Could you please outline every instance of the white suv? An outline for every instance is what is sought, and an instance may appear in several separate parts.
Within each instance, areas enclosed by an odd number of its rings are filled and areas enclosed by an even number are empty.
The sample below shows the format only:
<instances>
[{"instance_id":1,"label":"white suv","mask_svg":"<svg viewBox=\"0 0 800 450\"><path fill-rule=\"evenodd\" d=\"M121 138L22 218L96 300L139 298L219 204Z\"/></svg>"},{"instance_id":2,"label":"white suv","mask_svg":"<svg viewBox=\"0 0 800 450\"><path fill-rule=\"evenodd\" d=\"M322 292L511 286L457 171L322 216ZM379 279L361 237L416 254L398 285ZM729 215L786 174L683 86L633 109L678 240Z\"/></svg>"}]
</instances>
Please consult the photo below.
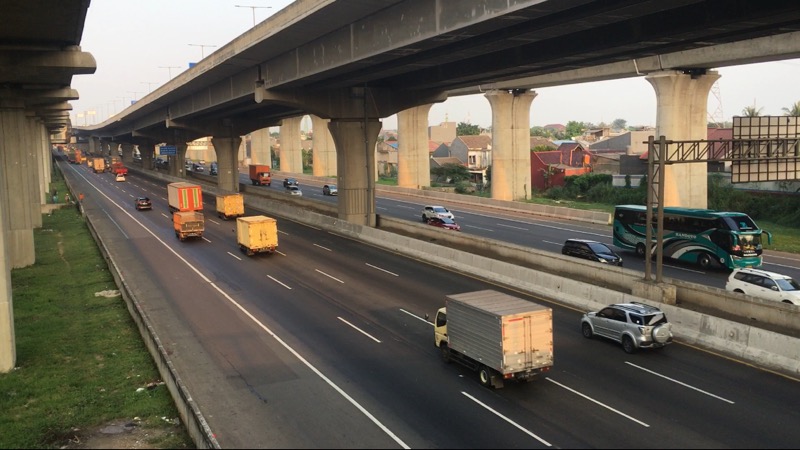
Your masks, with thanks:
<instances>
[{"instance_id":1,"label":"white suv","mask_svg":"<svg viewBox=\"0 0 800 450\"><path fill-rule=\"evenodd\" d=\"M785 275L758 269L743 268L741 269L735 269L730 275L726 284L726 290L741 293L755 297L787 303L796 305L800 305L800 283Z\"/></svg>"},{"instance_id":2,"label":"white suv","mask_svg":"<svg viewBox=\"0 0 800 450\"><path fill-rule=\"evenodd\" d=\"M429 219L436 218L443 218L454 219L454 215L446 208L442 206L434 205L427 205L423 207L422 216L422 221L426 223Z\"/></svg>"}]
</instances>

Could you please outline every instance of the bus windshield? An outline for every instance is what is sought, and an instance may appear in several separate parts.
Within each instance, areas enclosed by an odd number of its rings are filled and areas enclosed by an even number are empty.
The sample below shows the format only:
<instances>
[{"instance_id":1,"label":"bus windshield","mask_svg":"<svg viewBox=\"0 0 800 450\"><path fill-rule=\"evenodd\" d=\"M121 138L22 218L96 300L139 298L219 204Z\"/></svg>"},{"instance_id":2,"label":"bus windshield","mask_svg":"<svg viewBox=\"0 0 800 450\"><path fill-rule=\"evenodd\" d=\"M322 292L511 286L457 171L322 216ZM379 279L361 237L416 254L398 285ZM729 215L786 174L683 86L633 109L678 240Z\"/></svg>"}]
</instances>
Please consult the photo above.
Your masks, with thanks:
<instances>
[{"instance_id":1,"label":"bus windshield","mask_svg":"<svg viewBox=\"0 0 800 450\"><path fill-rule=\"evenodd\" d=\"M729 230L736 231L756 231L758 228L754 222L749 216L745 215L738 215L734 216L721 217L723 221Z\"/></svg>"}]
</instances>

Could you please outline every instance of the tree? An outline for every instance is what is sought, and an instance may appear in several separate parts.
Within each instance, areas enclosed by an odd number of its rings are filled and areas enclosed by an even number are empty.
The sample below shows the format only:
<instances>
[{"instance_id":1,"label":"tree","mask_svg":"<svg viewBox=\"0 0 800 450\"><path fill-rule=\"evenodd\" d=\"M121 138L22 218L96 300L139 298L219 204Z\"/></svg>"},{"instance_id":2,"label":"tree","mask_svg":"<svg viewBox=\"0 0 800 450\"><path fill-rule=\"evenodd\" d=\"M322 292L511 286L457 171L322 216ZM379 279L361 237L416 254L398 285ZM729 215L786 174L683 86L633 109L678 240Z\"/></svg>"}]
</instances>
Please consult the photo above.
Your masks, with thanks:
<instances>
[{"instance_id":1,"label":"tree","mask_svg":"<svg viewBox=\"0 0 800 450\"><path fill-rule=\"evenodd\" d=\"M457 136L478 135L480 134L480 128L478 125L474 125L463 122L459 122L457 126L456 134Z\"/></svg>"},{"instance_id":2,"label":"tree","mask_svg":"<svg viewBox=\"0 0 800 450\"><path fill-rule=\"evenodd\" d=\"M756 117L760 116L763 109L764 108L757 108L754 104L753 106L749 106L745 107L742 111L743 116L748 117Z\"/></svg>"},{"instance_id":3,"label":"tree","mask_svg":"<svg viewBox=\"0 0 800 450\"><path fill-rule=\"evenodd\" d=\"M613 129L618 130L622 130L627 128L627 121L624 119L618 118L613 121L611 125Z\"/></svg>"},{"instance_id":4,"label":"tree","mask_svg":"<svg viewBox=\"0 0 800 450\"><path fill-rule=\"evenodd\" d=\"M435 167L430 171L439 178L443 178L450 183L457 183L457 182L470 179L470 172L465 166L453 163L448 163L439 167Z\"/></svg>"},{"instance_id":5,"label":"tree","mask_svg":"<svg viewBox=\"0 0 800 450\"><path fill-rule=\"evenodd\" d=\"M550 131L540 126L535 126L530 129L530 135L533 136L548 137L551 135Z\"/></svg>"},{"instance_id":6,"label":"tree","mask_svg":"<svg viewBox=\"0 0 800 450\"><path fill-rule=\"evenodd\" d=\"M566 125L566 137L570 138L581 135L586 128L586 124L582 122L573 121L569 121Z\"/></svg>"},{"instance_id":7,"label":"tree","mask_svg":"<svg viewBox=\"0 0 800 450\"><path fill-rule=\"evenodd\" d=\"M795 103L790 107L786 107L782 108L782 112L783 111L785 116L792 116L796 117L800 116L800 101L799 101Z\"/></svg>"}]
</instances>

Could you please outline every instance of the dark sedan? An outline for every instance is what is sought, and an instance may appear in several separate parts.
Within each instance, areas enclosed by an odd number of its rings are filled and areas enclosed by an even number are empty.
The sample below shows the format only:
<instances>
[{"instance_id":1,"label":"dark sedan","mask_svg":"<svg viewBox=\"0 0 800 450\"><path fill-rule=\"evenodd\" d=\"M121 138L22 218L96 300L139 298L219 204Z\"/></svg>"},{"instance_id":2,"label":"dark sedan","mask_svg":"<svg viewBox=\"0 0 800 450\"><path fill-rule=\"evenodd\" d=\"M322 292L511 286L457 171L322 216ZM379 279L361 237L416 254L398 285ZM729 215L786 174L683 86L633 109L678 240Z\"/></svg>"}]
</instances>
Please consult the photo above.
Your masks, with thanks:
<instances>
[{"instance_id":1,"label":"dark sedan","mask_svg":"<svg viewBox=\"0 0 800 450\"><path fill-rule=\"evenodd\" d=\"M152 205L151 200L147 197L138 197L135 202L135 206L137 210L152 209Z\"/></svg>"}]
</instances>

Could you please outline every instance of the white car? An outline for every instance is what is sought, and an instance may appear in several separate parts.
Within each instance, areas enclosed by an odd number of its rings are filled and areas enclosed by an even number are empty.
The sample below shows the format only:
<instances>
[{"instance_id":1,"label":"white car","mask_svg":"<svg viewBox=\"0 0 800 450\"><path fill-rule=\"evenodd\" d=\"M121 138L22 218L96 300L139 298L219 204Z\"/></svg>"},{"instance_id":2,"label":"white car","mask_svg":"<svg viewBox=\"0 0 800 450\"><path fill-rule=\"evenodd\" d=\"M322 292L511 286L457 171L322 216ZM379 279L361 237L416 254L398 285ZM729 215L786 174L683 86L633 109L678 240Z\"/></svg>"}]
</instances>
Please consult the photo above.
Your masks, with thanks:
<instances>
[{"instance_id":1,"label":"white car","mask_svg":"<svg viewBox=\"0 0 800 450\"><path fill-rule=\"evenodd\" d=\"M454 215L446 208L442 206L436 205L427 205L423 207L422 216L422 221L425 222L433 218L441 218L454 219Z\"/></svg>"},{"instance_id":2,"label":"white car","mask_svg":"<svg viewBox=\"0 0 800 450\"><path fill-rule=\"evenodd\" d=\"M303 196L302 192L298 186L294 185L286 187L286 192L294 196Z\"/></svg>"},{"instance_id":3,"label":"white car","mask_svg":"<svg viewBox=\"0 0 800 450\"><path fill-rule=\"evenodd\" d=\"M121 174L117 174L115 178L115 181L119 182L123 182L126 181L125 175Z\"/></svg>"},{"instance_id":4,"label":"white car","mask_svg":"<svg viewBox=\"0 0 800 450\"><path fill-rule=\"evenodd\" d=\"M770 300L796 305L800 305L800 283L788 276L759 269L743 268L741 269L735 269L730 275L726 284L726 290L733 292L742 293L755 297Z\"/></svg>"}]
</instances>

